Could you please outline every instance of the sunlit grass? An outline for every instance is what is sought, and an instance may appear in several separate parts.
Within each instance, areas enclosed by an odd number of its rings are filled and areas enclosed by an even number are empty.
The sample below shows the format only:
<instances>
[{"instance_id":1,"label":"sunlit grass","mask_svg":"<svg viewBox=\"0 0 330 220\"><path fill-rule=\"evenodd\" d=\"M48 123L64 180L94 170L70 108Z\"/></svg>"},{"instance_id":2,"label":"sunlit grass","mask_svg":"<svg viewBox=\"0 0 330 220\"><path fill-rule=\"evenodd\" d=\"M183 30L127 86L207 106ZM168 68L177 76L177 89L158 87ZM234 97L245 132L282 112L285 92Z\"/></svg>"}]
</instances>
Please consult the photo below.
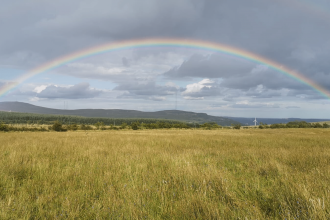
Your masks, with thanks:
<instances>
[{"instance_id":1,"label":"sunlit grass","mask_svg":"<svg viewBox=\"0 0 330 220\"><path fill-rule=\"evenodd\" d=\"M262 130L248 129L244 130L178 130L106 131L50 133L0 133L0 219L187 219L310 219L329 219L330 206L330 129L292 129Z\"/></svg>"}]
</instances>

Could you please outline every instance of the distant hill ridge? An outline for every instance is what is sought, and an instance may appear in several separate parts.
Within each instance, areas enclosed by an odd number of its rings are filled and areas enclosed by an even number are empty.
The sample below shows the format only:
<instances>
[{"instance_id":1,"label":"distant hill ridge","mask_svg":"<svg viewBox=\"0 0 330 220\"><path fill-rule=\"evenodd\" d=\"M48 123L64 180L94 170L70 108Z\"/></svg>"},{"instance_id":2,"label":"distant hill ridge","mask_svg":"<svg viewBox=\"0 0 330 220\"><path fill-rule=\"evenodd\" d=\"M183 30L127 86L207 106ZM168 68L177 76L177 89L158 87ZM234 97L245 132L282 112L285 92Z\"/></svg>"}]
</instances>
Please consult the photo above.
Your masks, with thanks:
<instances>
[{"instance_id":1,"label":"distant hill ridge","mask_svg":"<svg viewBox=\"0 0 330 220\"><path fill-rule=\"evenodd\" d=\"M26 113L46 114L57 115L68 115L75 116L92 117L115 118L122 119L126 118L129 119L134 118L157 119L162 119L177 120L187 122L203 123L208 122L214 122L220 125L227 126L234 124L240 123L243 125L254 125L253 120L255 118L229 117L211 116L205 113L198 113L185 111L173 110L168 110L153 112L145 112L134 110L108 109L90 109L68 110L54 109L37 106L31 104L20 102L0 102L0 111L8 111ZM316 122L329 121L329 119L312 119L290 118L257 118L257 121L260 122L269 124L282 123L287 123L291 121L297 121Z\"/></svg>"},{"instance_id":2,"label":"distant hill ridge","mask_svg":"<svg viewBox=\"0 0 330 220\"><path fill-rule=\"evenodd\" d=\"M269 124L285 124L289 122L298 121L305 121L309 123L314 122L320 122L329 121L329 119L310 119L292 118L257 118L258 123ZM227 117L230 119L240 122L243 126L246 125L254 125L254 122L253 122L255 118L249 118L231 117Z\"/></svg>"},{"instance_id":3,"label":"distant hill ridge","mask_svg":"<svg viewBox=\"0 0 330 220\"><path fill-rule=\"evenodd\" d=\"M54 109L37 106L31 104L20 102L0 102L0 111L8 111L26 113L48 114L55 115L68 115L88 117L120 118L134 118L157 119L161 119L178 120L188 122L202 123L209 122L214 122L220 125L227 126L234 124L238 124L239 122L225 117L211 116L205 113L198 113L185 111L173 110L168 110L153 112L145 112L134 110L108 109L90 109L68 110Z\"/></svg>"}]
</instances>

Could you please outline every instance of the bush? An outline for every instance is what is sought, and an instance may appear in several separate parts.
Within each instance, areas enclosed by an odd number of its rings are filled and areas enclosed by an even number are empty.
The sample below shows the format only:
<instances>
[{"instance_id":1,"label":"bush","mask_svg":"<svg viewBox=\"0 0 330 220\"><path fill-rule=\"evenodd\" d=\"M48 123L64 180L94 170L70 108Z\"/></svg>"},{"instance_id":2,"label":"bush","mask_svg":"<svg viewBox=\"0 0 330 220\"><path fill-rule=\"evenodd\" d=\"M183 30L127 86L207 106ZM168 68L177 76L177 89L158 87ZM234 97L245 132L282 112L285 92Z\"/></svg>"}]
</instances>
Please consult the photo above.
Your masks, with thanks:
<instances>
[{"instance_id":1,"label":"bush","mask_svg":"<svg viewBox=\"0 0 330 220\"><path fill-rule=\"evenodd\" d=\"M9 131L9 126L2 122L0 122L0 131L5 131L5 132Z\"/></svg>"},{"instance_id":2,"label":"bush","mask_svg":"<svg viewBox=\"0 0 330 220\"><path fill-rule=\"evenodd\" d=\"M326 123L323 123L323 128L330 128L330 125Z\"/></svg>"},{"instance_id":3,"label":"bush","mask_svg":"<svg viewBox=\"0 0 330 220\"><path fill-rule=\"evenodd\" d=\"M200 126L201 127L205 129L210 130L215 128L219 128L222 127L217 124L213 122L207 122L209 123L205 123Z\"/></svg>"},{"instance_id":4,"label":"bush","mask_svg":"<svg viewBox=\"0 0 330 220\"><path fill-rule=\"evenodd\" d=\"M314 126L312 127L317 128L322 128L323 127L320 123L316 123L312 125Z\"/></svg>"},{"instance_id":5,"label":"bush","mask_svg":"<svg viewBox=\"0 0 330 220\"><path fill-rule=\"evenodd\" d=\"M68 130L72 130L75 131L79 129L77 128L79 128L77 124L71 124L73 125L68 125L67 128Z\"/></svg>"},{"instance_id":6,"label":"bush","mask_svg":"<svg viewBox=\"0 0 330 220\"><path fill-rule=\"evenodd\" d=\"M131 128L134 130L136 130L140 129L140 123L138 122L134 122L131 124Z\"/></svg>"},{"instance_id":7,"label":"bush","mask_svg":"<svg viewBox=\"0 0 330 220\"><path fill-rule=\"evenodd\" d=\"M52 130L59 132L66 131L67 131L64 127L63 129L62 123L58 121L55 121L53 125L52 126Z\"/></svg>"},{"instance_id":8,"label":"bush","mask_svg":"<svg viewBox=\"0 0 330 220\"><path fill-rule=\"evenodd\" d=\"M127 127L127 123L122 123L120 127L122 128L120 129L125 129Z\"/></svg>"},{"instance_id":9,"label":"bush","mask_svg":"<svg viewBox=\"0 0 330 220\"><path fill-rule=\"evenodd\" d=\"M90 125L86 125L82 124L80 127L81 130L93 130L93 129Z\"/></svg>"},{"instance_id":10,"label":"bush","mask_svg":"<svg viewBox=\"0 0 330 220\"><path fill-rule=\"evenodd\" d=\"M284 124L274 124L270 125L270 128L273 129L281 128L285 128L287 126Z\"/></svg>"},{"instance_id":11,"label":"bush","mask_svg":"<svg viewBox=\"0 0 330 220\"><path fill-rule=\"evenodd\" d=\"M235 129L240 129L241 128L241 124L236 124L232 127Z\"/></svg>"},{"instance_id":12,"label":"bush","mask_svg":"<svg viewBox=\"0 0 330 220\"><path fill-rule=\"evenodd\" d=\"M96 130L101 130L99 129L104 130L105 130L104 127L105 127L104 122L98 122L93 125L98 129Z\"/></svg>"}]
</instances>

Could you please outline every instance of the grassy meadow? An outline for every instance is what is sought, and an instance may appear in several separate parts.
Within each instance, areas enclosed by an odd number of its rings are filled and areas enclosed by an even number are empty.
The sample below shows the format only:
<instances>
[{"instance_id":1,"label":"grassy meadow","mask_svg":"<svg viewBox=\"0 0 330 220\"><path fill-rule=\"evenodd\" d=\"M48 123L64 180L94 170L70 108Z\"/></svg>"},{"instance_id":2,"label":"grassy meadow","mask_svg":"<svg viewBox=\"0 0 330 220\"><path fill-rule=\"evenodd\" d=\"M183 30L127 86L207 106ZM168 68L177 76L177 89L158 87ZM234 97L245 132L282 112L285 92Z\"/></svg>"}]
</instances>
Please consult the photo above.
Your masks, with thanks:
<instances>
[{"instance_id":1,"label":"grassy meadow","mask_svg":"<svg viewBox=\"0 0 330 220\"><path fill-rule=\"evenodd\" d=\"M18 132L0 133L0 219L330 219L330 129L289 129L199 130L174 130L144 130L54 132Z\"/></svg>"}]
</instances>

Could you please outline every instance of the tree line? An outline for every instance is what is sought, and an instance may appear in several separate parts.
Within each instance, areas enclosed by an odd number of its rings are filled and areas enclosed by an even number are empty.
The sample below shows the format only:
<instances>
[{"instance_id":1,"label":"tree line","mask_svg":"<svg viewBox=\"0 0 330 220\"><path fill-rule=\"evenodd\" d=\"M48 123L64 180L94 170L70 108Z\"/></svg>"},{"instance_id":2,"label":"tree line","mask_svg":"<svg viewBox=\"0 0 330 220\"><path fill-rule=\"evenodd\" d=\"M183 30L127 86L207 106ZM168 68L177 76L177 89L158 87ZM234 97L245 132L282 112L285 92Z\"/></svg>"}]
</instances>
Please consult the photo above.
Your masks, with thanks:
<instances>
[{"instance_id":1,"label":"tree line","mask_svg":"<svg viewBox=\"0 0 330 220\"><path fill-rule=\"evenodd\" d=\"M74 116L62 115L52 115L40 114L26 113L8 112L4 112L0 111L0 121L10 125L14 125L18 124L22 125L26 124L27 125L48 125L52 124L57 121L64 125L78 124L93 125L99 122L103 123L107 126L113 125L114 126L120 125L124 123L129 124L138 121L145 124L153 124L161 122L161 123L174 124L179 124L184 122L176 120L158 119L145 119L135 118L127 119L113 118L91 117Z\"/></svg>"},{"instance_id":2,"label":"tree line","mask_svg":"<svg viewBox=\"0 0 330 220\"><path fill-rule=\"evenodd\" d=\"M294 122L289 122L285 124L273 124L269 125L261 123L260 123L259 127L260 129L264 129L271 128L269 129L287 128L330 128L330 125L324 122L323 124L317 123L309 123L305 121L292 121Z\"/></svg>"}]
</instances>

